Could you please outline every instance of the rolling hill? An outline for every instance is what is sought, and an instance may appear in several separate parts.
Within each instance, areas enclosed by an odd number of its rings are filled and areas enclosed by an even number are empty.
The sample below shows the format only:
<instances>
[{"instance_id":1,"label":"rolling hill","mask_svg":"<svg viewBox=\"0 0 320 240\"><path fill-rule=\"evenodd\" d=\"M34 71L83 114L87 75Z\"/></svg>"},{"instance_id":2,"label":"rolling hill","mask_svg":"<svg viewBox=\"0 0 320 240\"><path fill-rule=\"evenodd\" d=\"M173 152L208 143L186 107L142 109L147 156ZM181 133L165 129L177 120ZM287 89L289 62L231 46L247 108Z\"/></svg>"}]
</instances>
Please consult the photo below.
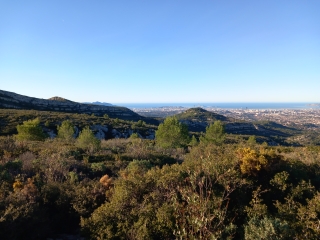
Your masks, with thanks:
<instances>
[{"instance_id":1,"label":"rolling hill","mask_svg":"<svg viewBox=\"0 0 320 240\"><path fill-rule=\"evenodd\" d=\"M186 111L175 116L179 121L187 125L190 132L205 132L207 126L208 126L215 121L220 120L225 124L225 128L226 132L230 134L245 135L254 135L261 138L263 142L265 140L272 142L283 143L284 140L289 137L301 134L301 130L284 126L280 124L270 121L248 122L231 118L226 117L222 115L212 112L206 110L201 108L191 108Z\"/></svg>"},{"instance_id":2,"label":"rolling hill","mask_svg":"<svg viewBox=\"0 0 320 240\"><path fill-rule=\"evenodd\" d=\"M135 121L142 120L148 123L157 124L157 121L151 118L143 117L127 108L123 107L113 106L106 106L91 104L86 104L75 102L59 97L55 97L48 99L41 99L22 95L11 92L0 90L0 108L5 109L15 109L30 110L49 111L71 113L78 113L93 114L97 116L102 116L106 114L112 118L119 118L119 119Z\"/></svg>"}]
</instances>

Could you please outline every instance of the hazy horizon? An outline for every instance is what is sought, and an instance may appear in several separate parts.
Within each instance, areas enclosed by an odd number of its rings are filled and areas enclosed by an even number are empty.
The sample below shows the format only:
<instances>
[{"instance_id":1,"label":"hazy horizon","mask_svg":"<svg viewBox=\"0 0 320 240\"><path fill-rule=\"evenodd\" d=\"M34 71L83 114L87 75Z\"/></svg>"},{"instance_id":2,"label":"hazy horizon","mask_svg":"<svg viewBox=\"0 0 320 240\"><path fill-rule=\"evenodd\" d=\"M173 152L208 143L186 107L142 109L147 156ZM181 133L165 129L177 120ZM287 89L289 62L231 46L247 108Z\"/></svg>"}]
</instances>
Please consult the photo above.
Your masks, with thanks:
<instances>
[{"instance_id":1,"label":"hazy horizon","mask_svg":"<svg viewBox=\"0 0 320 240\"><path fill-rule=\"evenodd\" d=\"M315 102L303 102L305 101L298 102L290 101L284 102L286 101L280 102L275 102L267 101L263 102L263 101L258 102L258 101L254 102L254 101L250 102L246 102L238 101L229 102L225 101L225 102L220 101L210 102L181 102L166 102L162 101L156 102L109 102L97 100L92 100L94 101L79 102L80 103L94 103L96 102L109 104L116 105L122 105L120 104L127 105L134 105L139 104L143 105L148 104L152 105L150 104L162 105L169 104L169 106L173 106L175 104L180 105L178 104L189 105L196 105L211 104L209 105L216 104L320 104L320 100L319 102L313 101ZM38 98L41 99L47 100L53 97L60 97L71 101L78 102L67 97L59 96L54 95L56 96L52 96L49 98ZM26 95L22 95L24 96L30 97L34 97L35 96ZM21 95L23 94L21 94L16 92L10 91L7 92L12 92ZM0 89L1 90L7 91L8 90Z\"/></svg>"},{"instance_id":2,"label":"hazy horizon","mask_svg":"<svg viewBox=\"0 0 320 240\"><path fill-rule=\"evenodd\" d=\"M175 102L169 103L169 102L157 103L110 103L116 106L122 106L130 108L147 108L170 107L185 107L189 108L194 107L222 108L240 108L263 109L269 109L273 108L278 109L293 108L299 109L306 108L304 109L314 108L319 109L318 103L310 102L188 102L190 103ZM312 105L315 104L315 106Z\"/></svg>"}]
</instances>

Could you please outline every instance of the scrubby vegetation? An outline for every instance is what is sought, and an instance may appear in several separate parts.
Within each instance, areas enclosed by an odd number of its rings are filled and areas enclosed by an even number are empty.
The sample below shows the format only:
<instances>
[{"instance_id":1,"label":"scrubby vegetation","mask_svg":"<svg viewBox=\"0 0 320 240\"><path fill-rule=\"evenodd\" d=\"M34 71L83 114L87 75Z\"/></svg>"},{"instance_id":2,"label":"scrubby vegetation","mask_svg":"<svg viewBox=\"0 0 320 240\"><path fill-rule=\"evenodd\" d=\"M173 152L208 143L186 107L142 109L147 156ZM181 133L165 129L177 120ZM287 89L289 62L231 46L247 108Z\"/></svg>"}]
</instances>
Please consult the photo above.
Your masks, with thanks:
<instances>
[{"instance_id":1,"label":"scrubby vegetation","mask_svg":"<svg viewBox=\"0 0 320 240\"><path fill-rule=\"evenodd\" d=\"M98 125L106 125L114 129L121 131L128 129L132 129L134 131L138 131L142 133L146 132L150 129L156 129L156 125L148 124L141 120L137 121L137 122L119 119L117 118L111 118L106 114L103 116L97 116L93 115L72 113L54 112L45 111L27 110L4 109L0 109L0 136L4 136L13 135L18 133L17 129L17 125L23 125L25 121L33 121L37 118L37 123L41 126L43 130L48 131L53 131L54 133L58 133L58 127L62 127L62 130L66 131L66 126L60 125L64 122L68 121L70 125L77 126L80 130L87 126ZM61 136L65 133L61 133L60 136Z\"/></svg>"},{"instance_id":2,"label":"scrubby vegetation","mask_svg":"<svg viewBox=\"0 0 320 240\"><path fill-rule=\"evenodd\" d=\"M257 143L253 135L249 140L225 135L221 121L211 125L199 140L186 134L185 127L172 117L164 122L156 133L156 140L141 139L136 132L128 139L97 140L89 128L84 127L78 138L74 140L73 119L58 126L58 137L42 139L19 138L20 133L0 137L0 239L43 239L63 233L80 234L87 239L320 239L320 146L292 147L277 146L273 147ZM21 124L38 129L36 133L40 134L38 121L24 119ZM146 125L143 121L131 124L137 128L142 128ZM105 116L104 121L118 121ZM82 118L96 118L90 115ZM34 134L33 130L24 135Z\"/></svg>"}]
</instances>

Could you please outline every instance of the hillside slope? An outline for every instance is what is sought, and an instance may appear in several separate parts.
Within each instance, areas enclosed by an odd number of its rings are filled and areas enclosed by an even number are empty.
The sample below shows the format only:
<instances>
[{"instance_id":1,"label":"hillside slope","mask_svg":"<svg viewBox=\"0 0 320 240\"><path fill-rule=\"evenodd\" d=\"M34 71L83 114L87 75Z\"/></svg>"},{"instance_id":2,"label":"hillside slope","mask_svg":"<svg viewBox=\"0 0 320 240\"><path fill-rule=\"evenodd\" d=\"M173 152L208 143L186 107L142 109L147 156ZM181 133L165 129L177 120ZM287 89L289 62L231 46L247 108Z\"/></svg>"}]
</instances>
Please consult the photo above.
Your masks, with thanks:
<instances>
[{"instance_id":1,"label":"hillside slope","mask_svg":"<svg viewBox=\"0 0 320 240\"><path fill-rule=\"evenodd\" d=\"M205 131L205 130L207 126L215 121L219 120L226 123L232 121L232 119L230 119L222 115L220 115L216 113L208 111L199 107L195 108L191 108L182 113L175 115L176 118L181 122L187 125L188 125L189 130L195 132Z\"/></svg>"},{"instance_id":2,"label":"hillside slope","mask_svg":"<svg viewBox=\"0 0 320 240\"><path fill-rule=\"evenodd\" d=\"M287 138L292 136L301 134L301 131L299 129L291 128L270 121L256 122L248 122L240 120L229 118L219 114L212 112L206 110L201 108L191 108L186 111L182 113L175 115L177 119L188 126L189 131L196 132L205 132L207 126L208 126L215 121L220 120L225 124L225 129L227 133L232 134L249 135L253 135L263 137L276 142L282 142Z\"/></svg>"},{"instance_id":3,"label":"hillside slope","mask_svg":"<svg viewBox=\"0 0 320 240\"><path fill-rule=\"evenodd\" d=\"M36 118L40 119L40 125L43 130L50 138L54 138L57 134L57 126L60 126L63 121L68 120L75 126L76 132L76 136L84 127L89 126L96 136L97 138L101 139L124 138L128 138L133 133L138 133L141 138L150 139L154 139L156 127L156 125L147 124L143 122L135 122L113 118L84 114L66 113L50 111L24 110L10 109L0 109L0 136L8 136L17 134L17 126L28 120L32 120Z\"/></svg>"},{"instance_id":4,"label":"hillside slope","mask_svg":"<svg viewBox=\"0 0 320 240\"><path fill-rule=\"evenodd\" d=\"M106 106L90 104L86 104L75 102L65 99L58 97L54 97L50 99L42 99L21 95L11 92L0 90L0 108L7 109L18 109L31 110L50 111L72 113L78 113L93 114L98 116L102 116L105 114L112 118L117 118L125 120L130 120L135 121L142 120L146 122L155 124L157 122L155 120L143 117L125 107L110 106Z\"/></svg>"}]
</instances>

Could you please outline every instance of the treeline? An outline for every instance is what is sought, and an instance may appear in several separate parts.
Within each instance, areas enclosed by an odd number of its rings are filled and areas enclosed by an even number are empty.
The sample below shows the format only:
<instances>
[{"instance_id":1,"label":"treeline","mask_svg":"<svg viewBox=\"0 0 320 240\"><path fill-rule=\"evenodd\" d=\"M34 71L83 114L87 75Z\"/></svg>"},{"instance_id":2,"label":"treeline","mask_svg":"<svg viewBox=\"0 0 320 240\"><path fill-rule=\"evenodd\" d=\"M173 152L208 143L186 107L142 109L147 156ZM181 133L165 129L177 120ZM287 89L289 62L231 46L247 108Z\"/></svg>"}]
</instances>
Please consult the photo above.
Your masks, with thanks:
<instances>
[{"instance_id":1,"label":"treeline","mask_svg":"<svg viewBox=\"0 0 320 240\"><path fill-rule=\"evenodd\" d=\"M81 235L88 239L319 239L320 203L320 148L315 146L305 147L273 147L256 143L254 137L246 140L240 138L233 142L228 141L229 136L224 133L223 124L218 121L208 127L203 135L199 137L190 136L185 126L174 118L167 118L159 127L156 133L156 140L144 140L134 133L129 139L96 140L89 129L84 127L78 138L74 138L73 125L66 120L58 127L58 138L50 139L43 137L37 120L28 121L17 127L18 135L0 138L0 239L42 239L64 233ZM39 139L29 138L40 135Z\"/></svg>"}]
</instances>

